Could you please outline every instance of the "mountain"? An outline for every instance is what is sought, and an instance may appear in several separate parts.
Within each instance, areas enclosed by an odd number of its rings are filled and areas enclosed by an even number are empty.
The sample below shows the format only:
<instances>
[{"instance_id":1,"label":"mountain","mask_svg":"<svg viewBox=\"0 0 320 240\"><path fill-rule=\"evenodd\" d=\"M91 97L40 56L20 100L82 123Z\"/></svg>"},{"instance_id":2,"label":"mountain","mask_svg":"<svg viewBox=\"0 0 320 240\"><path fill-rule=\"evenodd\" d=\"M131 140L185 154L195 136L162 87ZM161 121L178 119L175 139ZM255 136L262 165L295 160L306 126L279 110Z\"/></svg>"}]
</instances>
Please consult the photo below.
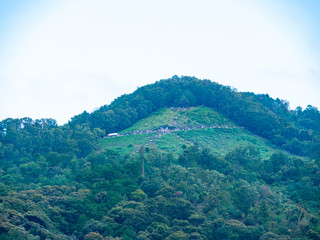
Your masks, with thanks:
<instances>
[{"instance_id":1,"label":"mountain","mask_svg":"<svg viewBox=\"0 0 320 240\"><path fill-rule=\"evenodd\" d=\"M54 119L6 119L0 123L0 239L320 239L320 218L319 214L320 180L320 114L317 108L309 106L304 110L300 108L290 111L288 102L259 94L238 92L234 89L208 80L200 80L193 77L175 77L139 88L131 94L122 96L92 113L85 112L73 117L71 122L59 127Z\"/></svg>"}]
</instances>

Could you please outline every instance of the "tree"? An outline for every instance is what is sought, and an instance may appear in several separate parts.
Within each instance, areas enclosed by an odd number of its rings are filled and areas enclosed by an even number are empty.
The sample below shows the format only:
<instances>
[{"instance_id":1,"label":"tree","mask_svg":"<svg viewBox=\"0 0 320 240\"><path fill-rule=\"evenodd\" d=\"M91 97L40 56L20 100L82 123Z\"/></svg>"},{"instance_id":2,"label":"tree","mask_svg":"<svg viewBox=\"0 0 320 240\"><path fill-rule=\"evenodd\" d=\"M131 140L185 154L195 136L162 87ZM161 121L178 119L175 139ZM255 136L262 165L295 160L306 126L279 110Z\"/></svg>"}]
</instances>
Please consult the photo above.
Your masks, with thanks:
<instances>
[{"instance_id":1,"label":"tree","mask_svg":"<svg viewBox=\"0 0 320 240\"><path fill-rule=\"evenodd\" d=\"M166 240L183 240L188 239L188 235L185 233L181 231L176 231L166 238Z\"/></svg>"},{"instance_id":2,"label":"tree","mask_svg":"<svg viewBox=\"0 0 320 240\"><path fill-rule=\"evenodd\" d=\"M255 203L258 198L258 193L255 187L250 185L249 183L244 180L241 179L237 184L236 182L235 188L233 193L233 197L235 205L236 206L242 211L246 213Z\"/></svg>"},{"instance_id":3,"label":"tree","mask_svg":"<svg viewBox=\"0 0 320 240\"><path fill-rule=\"evenodd\" d=\"M143 179L145 176L145 167L144 165L145 161L144 157L145 149L146 148L142 147L139 149L139 154L141 161L141 166L142 168L141 175Z\"/></svg>"},{"instance_id":4,"label":"tree","mask_svg":"<svg viewBox=\"0 0 320 240\"><path fill-rule=\"evenodd\" d=\"M232 151L227 154L225 158L229 163L233 165L233 179L234 179L239 167L243 167L248 170L252 171L256 170L259 165L261 160L260 155L260 153L255 147L251 146L248 146L244 147L238 147Z\"/></svg>"},{"instance_id":5,"label":"tree","mask_svg":"<svg viewBox=\"0 0 320 240\"><path fill-rule=\"evenodd\" d=\"M102 240L104 239L103 236L98 233L94 232L91 232L89 233L84 236L84 240Z\"/></svg>"},{"instance_id":6,"label":"tree","mask_svg":"<svg viewBox=\"0 0 320 240\"><path fill-rule=\"evenodd\" d=\"M192 145L183 150L183 154L179 156L178 161L181 165L188 167L195 167L197 164L197 162L201 162L200 157L200 150L199 146L193 145Z\"/></svg>"},{"instance_id":7,"label":"tree","mask_svg":"<svg viewBox=\"0 0 320 240\"><path fill-rule=\"evenodd\" d=\"M41 172L41 168L37 164L33 162L28 162L30 163L23 164L19 167L21 172L25 177L25 179L29 181L38 177Z\"/></svg>"},{"instance_id":8,"label":"tree","mask_svg":"<svg viewBox=\"0 0 320 240\"><path fill-rule=\"evenodd\" d=\"M135 190L135 191L131 193L131 199L134 201L141 202L146 199L147 195L145 194L143 190L139 189Z\"/></svg>"}]
</instances>

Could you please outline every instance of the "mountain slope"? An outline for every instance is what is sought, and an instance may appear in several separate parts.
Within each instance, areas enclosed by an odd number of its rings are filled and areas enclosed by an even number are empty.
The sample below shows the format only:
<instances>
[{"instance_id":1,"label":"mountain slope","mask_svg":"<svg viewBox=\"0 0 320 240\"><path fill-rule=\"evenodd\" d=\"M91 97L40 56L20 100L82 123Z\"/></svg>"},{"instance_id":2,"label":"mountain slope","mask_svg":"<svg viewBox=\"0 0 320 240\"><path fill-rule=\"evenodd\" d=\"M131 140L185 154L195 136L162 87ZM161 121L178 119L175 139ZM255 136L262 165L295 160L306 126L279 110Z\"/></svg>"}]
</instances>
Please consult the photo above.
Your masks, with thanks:
<instances>
[{"instance_id":1,"label":"mountain slope","mask_svg":"<svg viewBox=\"0 0 320 240\"><path fill-rule=\"evenodd\" d=\"M209 148L214 153L223 156L236 147L251 145L258 147L264 159L270 157L276 150L281 150L270 142L249 132L211 109L206 107L193 107L191 108L168 108L162 109L152 114L148 118L140 120L131 127L119 132L120 136L116 138L105 138L101 140L102 148L112 150L121 155L124 153L129 154L136 154L141 147L155 148L178 155L182 153L183 149L182 147L197 144L203 148Z\"/></svg>"},{"instance_id":2,"label":"mountain slope","mask_svg":"<svg viewBox=\"0 0 320 240\"><path fill-rule=\"evenodd\" d=\"M272 99L267 95L257 95L250 93L239 93L232 89L207 80L177 76L138 89L134 93L122 96L111 103L92 113L85 112L76 116L66 125L59 127L53 119L6 119L0 123L0 239L143 239L298 239L320 239L320 153L319 134L320 124L319 111L311 106L304 110L289 111L287 102ZM106 137L110 133L119 133L118 137Z\"/></svg>"}]
</instances>

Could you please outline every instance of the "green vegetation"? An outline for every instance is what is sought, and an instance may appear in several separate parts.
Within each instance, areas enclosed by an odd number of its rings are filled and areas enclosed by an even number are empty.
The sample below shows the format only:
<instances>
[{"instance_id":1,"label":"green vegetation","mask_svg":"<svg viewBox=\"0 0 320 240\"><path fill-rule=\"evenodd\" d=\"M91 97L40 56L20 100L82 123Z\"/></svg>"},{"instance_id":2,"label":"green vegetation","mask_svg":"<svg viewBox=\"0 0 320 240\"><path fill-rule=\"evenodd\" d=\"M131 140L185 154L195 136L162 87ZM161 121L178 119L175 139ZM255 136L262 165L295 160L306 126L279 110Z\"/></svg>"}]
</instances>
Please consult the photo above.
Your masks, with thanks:
<instances>
[{"instance_id":1,"label":"green vegetation","mask_svg":"<svg viewBox=\"0 0 320 240\"><path fill-rule=\"evenodd\" d=\"M200 146L211 149L213 153L224 156L235 147L253 145L258 148L263 159L270 157L276 150L281 150L269 141L255 135L242 128L236 127L236 125L211 109L204 107L196 107L182 110L163 109L153 114L149 117L138 122L132 127L121 132L121 134L139 132L138 134L124 136L113 138L105 138L100 141L102 149L112 149L122 156L126 154L137 153L141 146L152 148L156 148L166 152L170 152L177 156L181 154L183 145L188 146L196 143ZM140 133L139 129L141 126L141 130L158 129L164 126L172 127L172 132L159 136L159 132L145 133ZM175 125L170 125L171 121L175 121ZM157 120L161 120L161 124L157 124ZM184 129L191 128L188 130L174 130L177 129ZM207 127L201 128L202 124ZM182 113L177 114L177 111ZM210 125L214 127L209 128ZM191 129L195 127L197 129Z\"/></svg>"},{"instance_id":2,"label":"green vegetation","mask_svg":"<svg viewBox=\"0 0 320 240\"><path fill-rule=\"evenodd\" d=\"M209 126L224 126L222 125L230 126L234 126L236 125L229 120L224 117L220 114L207 107L202 106L200 107L192 108L188 111L183 111L182 114L186 115L189 119L197 122L197 123Z\"/></svg>"},{"instance_id":3,"label":"green vegetation","mask_svg":"<svg viewBox=\"0 0 320 240\"><path fill-rule=\"evenodd\" d=\"M156 148L163 151L172 153L176 156L177 156L182 153L183 147L183 146L187 146L192 144L180 138L176 135L173 133L171 134L166 134L164 135L160 138L155 141Z\"/></svg>"},{"instance_id":4,"label":"green vegetation","mask_svg":"<svg viewBox=\"0 0 320 240\"><path fill-rule=\"evenodd\" d=\"M211 129L204 129L185 131L177 132L177 135L184 139L189 141L193 141L204 147L210 148L212 152L223 156L231 150L236 147L241 146L253 145L258 148L264 158L270 157L277 148L264 139L257 137L242 129L237 128L231 129L218 128L214 129L210 128Z\"/></svg>"},{"instance_id":5,"label":"green vegetation","mask_svg":"<svg viewBox=\"0 0 320 240\"><path fill-rule=\"evenodd\" d=\"M126 154L130 154L138 152L138 151L141 147L145 147L146 145L151 143L150 140L155 139L153 138L157 135L154 133L150 133L146 134L143 134L129 135L118 137L108 138L104 138L100 140L100 147L102 151L105 151L106 149L110 149L114 151L118 154L122 156Z\"/></svg>"},{"instance_id":6,"label":"green vegetation","mask_svg":"<svg viewBox=\"0 0 320 240\"><path fill-rule=\"evenodd\" d=\"M108 106L104 106L90 114L86 112L76 116L66 125L59 127L53 119L33 120L29 118L3 120L0 124L0 239L63 239L67 240L112 239L197 239L210 240L225 239L254 240L277 239L320 239L320 112L314 107L289 111L287 102L271 98L267 95L257 95L250 93L238 93L229 88L209 81L186 77L175 77L140 88L132 94L120 97ZM119 132L120 137L105 137L109 133Z\"/></svg>"},{"instance_id":7,"label":"green vegetation","mask_svg":"<svg viewBox=\"0 0 320 240\"><path fill-rule=\"evenodd\" d=\"M137 122L133 126L128 128L121 132L122 133L130 133L135 131L150 130L154 130L158 129L162 126L166 126L171 123L171 121L176 113L170 109L165 108L152 114L147 118Z\"/></svg>"}]
</instances>

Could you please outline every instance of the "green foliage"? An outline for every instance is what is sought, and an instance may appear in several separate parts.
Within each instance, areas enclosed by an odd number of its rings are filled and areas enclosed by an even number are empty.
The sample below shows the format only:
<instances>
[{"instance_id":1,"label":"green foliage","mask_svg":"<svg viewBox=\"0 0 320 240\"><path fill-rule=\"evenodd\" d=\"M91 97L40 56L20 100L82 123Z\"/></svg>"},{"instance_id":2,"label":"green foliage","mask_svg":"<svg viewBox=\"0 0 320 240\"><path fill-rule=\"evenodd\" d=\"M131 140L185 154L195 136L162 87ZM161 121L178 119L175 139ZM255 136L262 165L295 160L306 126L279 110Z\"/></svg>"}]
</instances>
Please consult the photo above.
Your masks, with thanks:
<instances>
[{"instance_id":1,"label":"green foliage","mask_svg":"<svg viewBox=\"0 0 320 240\"><path fill-rule=\"evenodd\" d=\"M142 191L144 190L139 189L135 190L135 191L131 193L131 199L134 201L141 202L146 199L147 195Z\"/></svg>"},{"instance_id":2,"label":"green foliage","mask_svg":"<svg viewBox=\"0 0 320 240\"><path fill-rule=\"evenodd\" d=\"M85 112L75 117L66 125L60 126L52 119L33 120L29 118L3 120L0 124L0 239L60 239L64 240L85 239L279 239L320 239L319 199L320 195L320 114L317 108L309 106L304 111L300 108L290 112L287 102L264 95L257 95L250 93L238 93L232 89L207 80L202 81L195 78L177 76L138 89L132 94L121 96L108 106L104 106L92 113ZM122 137L105 138L106 133L118 132ZM168 129L161 133L153 130Z\"/></svg>"},{"instance_id":3,"label":"green foliage","mask_svg":"<svg viewBox=\"0 0 320 240\"><path fill-rule=\"evenodd\" d=\"M243 180L241 180L235 184L233 192L234 203L241 211L246 212L253 206L257 200L259 196L257 191L255 187L250 185L249 183Z\"/></svg>"},{"instance_id":4,"label":"green foliage","mask_svg":"<svg viewBox=\"0 0 320 240\"><path fill-rule=\"evenodd\" d=\"M231 121L214 111L210 108L202 106L200 107L192 108L188 111L181 112L184 116L185 115L191 120L203 125L212 126L212 125L217 126L235 126L235 124L231 122Z\"/></svg>"}]
</instances>

